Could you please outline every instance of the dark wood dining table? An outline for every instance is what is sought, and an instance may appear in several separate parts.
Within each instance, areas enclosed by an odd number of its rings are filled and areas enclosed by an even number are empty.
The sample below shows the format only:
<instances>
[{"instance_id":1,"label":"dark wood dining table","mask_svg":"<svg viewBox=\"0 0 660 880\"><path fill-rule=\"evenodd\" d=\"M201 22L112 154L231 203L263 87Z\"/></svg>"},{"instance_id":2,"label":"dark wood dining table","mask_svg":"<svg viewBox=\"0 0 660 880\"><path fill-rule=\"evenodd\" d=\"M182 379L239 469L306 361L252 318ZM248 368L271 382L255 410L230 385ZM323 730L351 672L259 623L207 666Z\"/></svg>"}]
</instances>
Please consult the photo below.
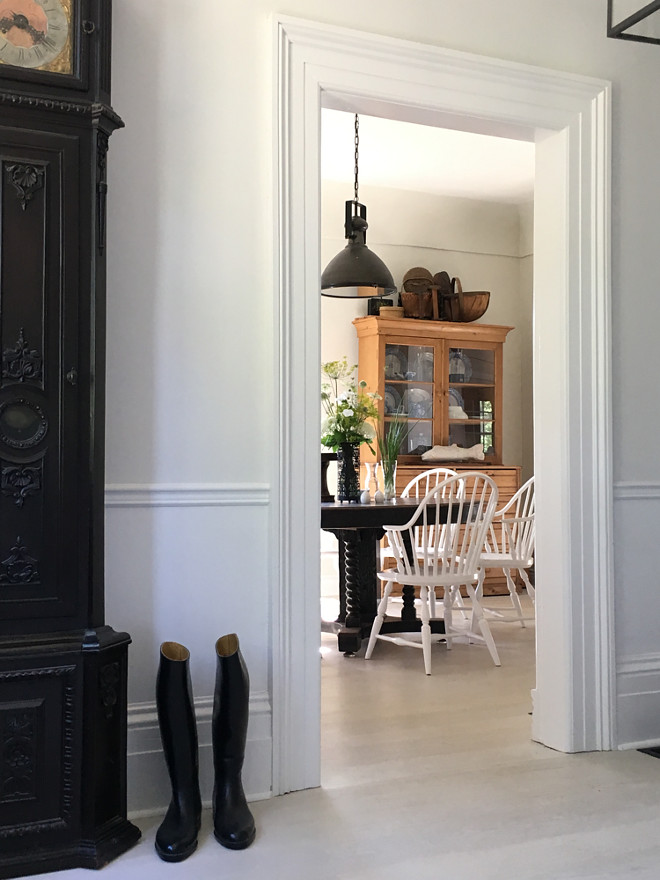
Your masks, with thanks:
<instances>
[{"instance_id":1,"label":"dark wood dining table","mask_svg":"<svg viewBox=\"0 0 660 880\"><path fill-rule=\"evenodd\" d=\"M327 628L338 635L338 650L349 656L359 651L363 639L368 637L376 614L380 593L377 573L380 564L379 543L385 533L384 525L402 525L410 521L420 502L414 499L397 499L389 502L364 504L341 502L321 502L321 528L336 535L339 543L339 588L340 608L338 618ZM421 622L416 613L414 587L402 586L403 605L400 617L387 617L380 632L388 633L420 631ZM444 632L444 622L440 620L431 623L432 632Z\"/></svg>"}]
</instances>

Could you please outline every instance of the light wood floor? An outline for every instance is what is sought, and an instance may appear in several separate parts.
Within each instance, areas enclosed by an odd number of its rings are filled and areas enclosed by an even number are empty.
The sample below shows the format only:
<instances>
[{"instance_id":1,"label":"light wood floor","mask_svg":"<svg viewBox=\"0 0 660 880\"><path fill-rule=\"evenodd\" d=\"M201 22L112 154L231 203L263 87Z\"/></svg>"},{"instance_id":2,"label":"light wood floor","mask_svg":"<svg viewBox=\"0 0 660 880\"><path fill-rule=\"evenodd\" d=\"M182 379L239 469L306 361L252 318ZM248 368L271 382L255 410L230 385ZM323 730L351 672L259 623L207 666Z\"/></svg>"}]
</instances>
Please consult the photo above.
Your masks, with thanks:
<instances>
[{"instance_id":1,"label":"light wood floor","mask_svg":"<svg viewBox=\"0 0 660 880\"><path fill-rule=\"evenodd\" d=\"M103 870L103 879L150 880L165 877L218 880L413 880L565 880L569 878L660 879L660 760L633 751L568 755L552 751L530 741L530 691L534 682L534 628L495 622L493 628L503 666L495 669L485 647L456 645L449 653L441 644L434 648L433 676L424 676L421 651L379 643L371 661L337 655L335 638L323 635L323 787L253 804L259 835L251 848L238 853L222 849L210 834L210 817L206 814L198 851L184 863L163 864L153 852L153 838L160 819L138 821L144 832L142 843ZM87 870L60 872L59 878L90 879Z\"/></svg>"}]
</instances>

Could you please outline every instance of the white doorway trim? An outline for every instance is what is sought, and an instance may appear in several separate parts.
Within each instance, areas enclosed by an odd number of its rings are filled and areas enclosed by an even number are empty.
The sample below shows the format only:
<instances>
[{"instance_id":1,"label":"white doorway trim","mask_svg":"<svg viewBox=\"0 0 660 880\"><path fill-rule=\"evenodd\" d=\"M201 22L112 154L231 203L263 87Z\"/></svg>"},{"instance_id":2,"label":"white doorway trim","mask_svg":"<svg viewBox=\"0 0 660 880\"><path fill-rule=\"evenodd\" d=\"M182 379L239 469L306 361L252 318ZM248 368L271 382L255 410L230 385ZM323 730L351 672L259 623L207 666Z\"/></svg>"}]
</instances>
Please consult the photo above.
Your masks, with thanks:
<instances>
[{"instance_id":1,"label":"white doorway trim","mask_svg":"<svg viewBox=\"0 0 660 880\"><path fill-rule=\"evenodd\" d=\"M393 118L536 140L537 180L535 191L535 276L534 377L535 469L537 480L537 671L532 736L541 743L566 752L607 749L615 745L613 688L612 509L610 388L609 188L610 168L610 87L607 82L281 16L275 22L277 65L276 110L277 193L275 375L279 429L275 439L272 613L274 794L316 786L320 779L319 537L320 361L320 106L340 106Z\"/></svg>"}]
</instances>

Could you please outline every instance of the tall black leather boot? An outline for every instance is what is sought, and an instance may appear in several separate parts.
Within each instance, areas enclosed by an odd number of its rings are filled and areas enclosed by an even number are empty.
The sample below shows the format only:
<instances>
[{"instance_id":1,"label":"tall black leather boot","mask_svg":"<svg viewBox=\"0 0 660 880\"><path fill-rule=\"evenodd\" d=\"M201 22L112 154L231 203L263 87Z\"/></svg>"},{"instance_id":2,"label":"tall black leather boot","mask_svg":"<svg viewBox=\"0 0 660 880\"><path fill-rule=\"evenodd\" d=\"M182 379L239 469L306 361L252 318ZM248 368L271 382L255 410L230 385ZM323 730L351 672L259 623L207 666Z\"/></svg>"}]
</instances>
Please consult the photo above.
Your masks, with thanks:
<instances>
[{"instance_id":1,"label":"tall black leather boot","mask_svg":"<svg viewBox=\"0 0 660 880\"><path fill-rule=\"evenodd\" d=\"M156 698L161 738L172 787L172 798L166 815L156 834L155 849L162 860L173 862L182 861L194 852L197 846L197 837L201 822L201 800L199 784L198 742L193 703L189 663L190 654L186 647L175 642L164 642L160 649L160 660L156 688Z\"/></svg>"},{"instance_id":2,"label":"tall black leather boot","mask_svg":"<svg viewBox=\"0 0 660 880\"><path fill-rule=\"evenodd\" d=\"M216 677L212 725L213 754L215 775L213 801L214 835L223 846L232 849L242 849L248 847L253 841L256 834L254 820L246 801L241 778L247 734L249 706L249 676L239 646L237 634L229 634L218 639L216 643Z\"/></svg>"}]
</instances>

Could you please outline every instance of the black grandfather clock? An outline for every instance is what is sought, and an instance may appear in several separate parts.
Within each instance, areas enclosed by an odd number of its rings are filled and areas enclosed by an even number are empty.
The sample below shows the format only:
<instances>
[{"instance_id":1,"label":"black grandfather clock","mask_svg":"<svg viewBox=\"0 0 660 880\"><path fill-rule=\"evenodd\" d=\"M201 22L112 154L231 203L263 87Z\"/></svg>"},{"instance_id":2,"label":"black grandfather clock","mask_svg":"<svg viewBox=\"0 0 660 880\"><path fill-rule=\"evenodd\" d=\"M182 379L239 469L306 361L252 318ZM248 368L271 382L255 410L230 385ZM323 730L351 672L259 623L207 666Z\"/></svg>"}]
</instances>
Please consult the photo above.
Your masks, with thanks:
<instances>
[{"instance_id":1,"label":"black grandfather clock","mask_svg":"<svg viewBox=\"0 0 660 880\"><path fill-rule=\"evenodd\" d=\"M110 134L123 124L110 105L111 0L0 0L0 349L2 357L0 403L0 879L72 867L99 868L137 842L141 832L126 819L126 696L128 636L104 624L104 427L106 159Z\"/></svg>"}]
</instances>

